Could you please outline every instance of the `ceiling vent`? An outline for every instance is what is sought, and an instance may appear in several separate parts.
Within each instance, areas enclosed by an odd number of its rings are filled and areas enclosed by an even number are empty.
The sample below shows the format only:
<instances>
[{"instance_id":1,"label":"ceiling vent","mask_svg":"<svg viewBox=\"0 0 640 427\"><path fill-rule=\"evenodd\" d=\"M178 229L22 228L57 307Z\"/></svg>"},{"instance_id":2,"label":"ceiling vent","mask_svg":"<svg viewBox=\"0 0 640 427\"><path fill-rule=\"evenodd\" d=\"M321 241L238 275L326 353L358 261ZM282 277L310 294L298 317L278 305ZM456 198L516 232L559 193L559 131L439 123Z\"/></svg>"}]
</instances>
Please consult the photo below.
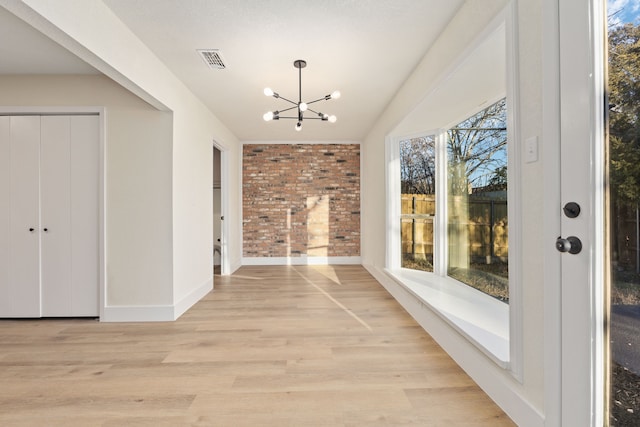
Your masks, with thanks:
<instances>
[{"instance_id":1,"label":"ceiling vent","mask_svg":"<svg viewBox=\"0 0 640 427\"><path fill-rule=\"evenodd\" d=\"M200 49L202 50L197 50L200 55L208 66L213 69L225 69L226 66L222 57L218 49Z\"/></svg>"}]
</instances>

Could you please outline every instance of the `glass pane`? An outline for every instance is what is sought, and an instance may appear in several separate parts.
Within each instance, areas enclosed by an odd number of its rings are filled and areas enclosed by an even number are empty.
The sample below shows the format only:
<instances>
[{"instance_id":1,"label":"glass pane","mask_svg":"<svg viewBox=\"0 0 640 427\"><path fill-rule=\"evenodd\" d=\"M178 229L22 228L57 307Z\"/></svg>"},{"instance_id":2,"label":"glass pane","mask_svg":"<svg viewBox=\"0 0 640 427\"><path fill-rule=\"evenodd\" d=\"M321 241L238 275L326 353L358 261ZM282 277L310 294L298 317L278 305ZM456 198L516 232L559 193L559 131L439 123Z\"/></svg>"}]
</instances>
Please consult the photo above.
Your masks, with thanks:
<instances>
[{"instance_id":1,"label":"glass pane","mask_svg":"<svg viewBox=\"0 0 640 427\"><path fill-rule=\"evenodd\" d=\"M407 268L433 272L433 226L435 214L435 137L431 135L423 137L400 141L401 185L401 227L402 267Z\"/></svg>"},{"instance_id":2,"label":"glass pane","mask_svg":"<svg viewBox=\"0 0 640 427\"><path fill-rule=\"evenodd\" d=\"M508 302L508 228L507 205L507 150L506 101L503 99L455 126L448 131L447 151L448 161L448 275L504 302Z\"/></svg>"},{"instance_id":3,"label":"glass pane","mask_svg":"<svg viewBox=\"0 0 640 427\"><path fill-rule=\"evenodd\" d=\"M640 173L640 4L635 0L625 1L615 0L608 3L609 61L609 130L610 176L611 268L612 274L610 310L611 387L610 394L610 426L640 426Z\"/></svg>"}]
</instances>

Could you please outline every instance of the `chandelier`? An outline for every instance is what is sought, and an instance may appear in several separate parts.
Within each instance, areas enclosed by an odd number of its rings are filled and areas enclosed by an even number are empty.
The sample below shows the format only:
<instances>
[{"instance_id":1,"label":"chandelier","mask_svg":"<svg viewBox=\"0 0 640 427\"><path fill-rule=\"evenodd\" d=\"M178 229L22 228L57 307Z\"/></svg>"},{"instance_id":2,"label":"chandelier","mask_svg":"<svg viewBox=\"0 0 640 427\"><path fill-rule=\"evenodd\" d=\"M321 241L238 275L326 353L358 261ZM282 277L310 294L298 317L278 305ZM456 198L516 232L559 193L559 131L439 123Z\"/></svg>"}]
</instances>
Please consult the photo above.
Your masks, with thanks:
<instances>
[{"instance_id":1,"label":"chandelier","mask_svg":"<svg viewBox=\"0 0 640 427\"><path fill-rule=\"evenodd\" d=\"M310 108L309 105L320 101L332 99L338 99L340 96L340 92L336 90L330 94L315 100L307 102L302 102L302 97L301 74L302 68L305 68L307 64L305 60L294 60L293 66L299 70L299 97L298 102L293 101L283 97L269 88L264 88L264 94L276 98L281 99L291 104L292 106L283 110L269 111L263 115L263 119L267 121L283 119L296 119L297 123L295 127L296 132L301 130L305 112L315 113L316 117L307 117L305 118L326 121L334 124L337 120L335 115L328 115ZM287 112L295 109L296 116L282 116L281 113Z\"/></svg>"}]
</instances>

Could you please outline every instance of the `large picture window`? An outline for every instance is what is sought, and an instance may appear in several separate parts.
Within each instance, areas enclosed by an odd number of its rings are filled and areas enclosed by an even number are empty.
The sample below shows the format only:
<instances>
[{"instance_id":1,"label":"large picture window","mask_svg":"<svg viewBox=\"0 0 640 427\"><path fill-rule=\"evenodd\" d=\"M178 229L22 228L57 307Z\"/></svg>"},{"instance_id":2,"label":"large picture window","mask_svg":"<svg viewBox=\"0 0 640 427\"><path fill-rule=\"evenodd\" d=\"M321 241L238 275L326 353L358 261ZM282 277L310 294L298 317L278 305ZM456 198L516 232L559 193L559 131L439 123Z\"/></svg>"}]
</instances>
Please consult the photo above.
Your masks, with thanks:
<instances>
[{"instance_id":1,"label":"large picture window","mask_svg":"<svg viewBox=\"0 0 640 427\"><path fill-rule=\"evenodd\" d=\"M401 268L444 274L503 302L509 302L508 272L507 146L507 110L506 99L502 99L447 130L440 139L430 135L401 140L399 146L401 199L400 204ZM446 226L440 228L442 236L437 236L436 207L446 199L447 209ZM436 155L438 151L446 154L446 171L436 171ZM440 271L434 268L434 259L439 256L447 259L446 267ZM436 194L438 175L445 183L446 193ZM438 252L434 241L447 242L447 250ZM438 150L438 141L443 145L442 150Z\"/></svg>"},{"instance_id":2,"label":"large picture window","mask_svg":"<svg viewBox=\"0 0 640 427\"><path fill-rule=\"evenodd\" d=\"M507 23L513 10L507 9L502 20L497 20L451 69L449 74L427 92L424 99L400 121L389 135L387 146L387 273L432 311L436 313L498 364L520 379L522 346L521 321L522 294L520 286L521 243L520 174L516 165L520 164L516 106L518 105L513 77L514 57L511 28Z\"/></svg>"},{"instance_id":3,"label":"large picture window","mask_svg":"<svg viewBox=\"0 0 640 427\"><path fill-rule=\"evenodd\" d=\"M448 249L447 275L502 301L508 302L508 226L507 203L507 133L506 100L503 99L461 122L447 131L447 159L448 215L447 219Z\"/></svg>"}]
</instances>

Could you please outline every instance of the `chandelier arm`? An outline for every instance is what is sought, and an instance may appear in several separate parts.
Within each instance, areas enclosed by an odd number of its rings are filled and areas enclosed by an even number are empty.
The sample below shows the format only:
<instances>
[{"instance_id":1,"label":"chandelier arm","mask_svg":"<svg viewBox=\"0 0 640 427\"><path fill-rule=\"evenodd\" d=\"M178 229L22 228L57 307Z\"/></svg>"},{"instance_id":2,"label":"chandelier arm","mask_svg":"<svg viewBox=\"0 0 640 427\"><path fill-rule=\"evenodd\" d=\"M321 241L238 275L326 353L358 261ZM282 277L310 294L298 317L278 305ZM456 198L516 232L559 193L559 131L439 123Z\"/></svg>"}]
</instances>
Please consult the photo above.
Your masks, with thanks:
<instances>
[{"instance_id":1,"label":"chandelier arm","mask_svg":"<svg viewBox=\"0 0 640 427\"><path fill-rule=\"evenodd\" d=\"M281 119L294 119L298 120L299 118L300 117L288 116L280 116L279 115L278 120Z\"/></svg>"},{"instance_id":2,"label":"chandelier arm","mask_svg":"<svg viewBox=\"0 0 640 427\"><path fill-rule=\"evenodd\" d=\"M281 99L286 101L292 104L297 106L298 104L299 103L290 100L281 96L279 96L278 99Z\"/></svg>"},{"instance_id":3,"label":"chandelier arm","mask_svg":"<svg viewBox=\"0 0 640 427\"><path fill-rule=\"evenodd\" d=\"M280 113L292 110L298 107L297 106L296 104L295 106L294 106L281 110L277 111Z\"/></svg>"},{"instance_id":4,"label":"chandelier arm","mask_svg":"<svg viewBox=\"0 0 640 427\"><path fill-rule=\"evenodd\" d=\"M332 99L331 98L327 98L326 96L321 98L320 98L313 101L307 102L307 104L317 103L316 102Z\"/></svg>"},{"instance_id":5,"label":"chandelier arm","mask_svg":"<svg viewBox=\"0 0 640 427\"><path fill-rule=\"evenodd\" d=\"M313 110L309 108L308 107L308 111L309 111L318 115L324 114L323 113Z\"/></svg>"}]
</instances>

